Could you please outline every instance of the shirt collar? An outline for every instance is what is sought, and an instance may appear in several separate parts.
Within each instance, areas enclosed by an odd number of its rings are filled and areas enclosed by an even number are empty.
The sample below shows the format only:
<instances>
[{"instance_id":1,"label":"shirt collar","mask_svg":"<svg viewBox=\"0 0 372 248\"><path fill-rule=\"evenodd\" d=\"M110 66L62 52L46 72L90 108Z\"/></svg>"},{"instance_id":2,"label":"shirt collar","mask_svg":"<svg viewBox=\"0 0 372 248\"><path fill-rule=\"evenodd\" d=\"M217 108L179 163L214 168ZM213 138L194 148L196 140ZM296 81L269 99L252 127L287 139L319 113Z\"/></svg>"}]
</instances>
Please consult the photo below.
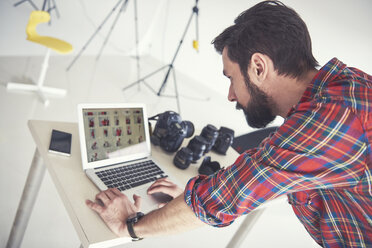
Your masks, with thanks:
<instances>
[{"instance_id":1,"label":"shirt collar","mask_svg":"<svg viewBox=\"0 0 372 248\"><path fill-rule=\"evenodd\" d=\"M298 104L292 107L287 115L288 116L290 116L295 110L297 105L306 102L310 101L312 99L322 91L324 87L326 87L328 83L332 81L343 71L346 66L346 65L336 58L333 58L321 68L312 80L305 91L300 100Z\"/></svg>"}]
</instances>

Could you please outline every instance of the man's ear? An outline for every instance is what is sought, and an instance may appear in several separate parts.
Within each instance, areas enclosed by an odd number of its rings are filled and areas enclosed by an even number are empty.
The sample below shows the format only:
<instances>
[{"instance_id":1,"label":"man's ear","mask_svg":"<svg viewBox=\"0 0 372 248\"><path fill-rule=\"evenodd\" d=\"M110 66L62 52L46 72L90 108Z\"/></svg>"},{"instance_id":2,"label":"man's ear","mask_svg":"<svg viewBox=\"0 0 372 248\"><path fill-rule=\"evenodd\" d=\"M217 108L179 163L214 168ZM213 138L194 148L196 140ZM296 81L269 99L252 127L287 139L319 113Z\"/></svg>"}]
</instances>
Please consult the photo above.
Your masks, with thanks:
<instances>
[{"instance_id":1,"label":"man's ear","mask_svg":"<svg viewBox=\"0 0 372 248\"><path fill-rule=\"evenodd\" d=\"M249 69L248 67L250 77L252 81L261 82L265 80L268 75L269 67L269 57L261 53L254 53L251 58L250 64Z\"/></svg>"}]
</instances>

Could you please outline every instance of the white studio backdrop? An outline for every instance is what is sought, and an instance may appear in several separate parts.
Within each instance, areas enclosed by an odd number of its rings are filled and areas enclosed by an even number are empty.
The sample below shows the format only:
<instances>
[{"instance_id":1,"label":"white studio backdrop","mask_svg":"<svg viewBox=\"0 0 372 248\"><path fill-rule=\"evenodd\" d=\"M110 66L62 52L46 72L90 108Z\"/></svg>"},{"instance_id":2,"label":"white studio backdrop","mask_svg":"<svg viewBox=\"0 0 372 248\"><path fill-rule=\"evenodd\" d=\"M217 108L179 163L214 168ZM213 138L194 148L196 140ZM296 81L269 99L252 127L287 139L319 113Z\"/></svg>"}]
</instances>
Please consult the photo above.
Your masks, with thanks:
<instances>
[{"instance_id":1,"label":"white studio backdrop","mask_svg":"<svg viewBox=\"0 0 372 248\"><path fill-rule=\"evenodd\" d=\"M322 65L333 57L337 57L350 66L357 67L371 74L372 70L372 47L372 36L370 29L372 22L372 0L357 0L353 1L343 0L282 0L285 4L295 9L304 20L308 27L312 40L314 55L318 62ZM227 95L228 81L223 77L221 57L215 51L211 44L212 39L230 25L241 12L259 2L244 0L199 0L198 4L199 10L199 53L192 48L192 42L196 37L196 17L194 16L174 65L177 70L200 82L222 94ZM166 64L170 63L192 12L192 8L195 4L195 0L137 0L138 14L139 51L141 56L151 56ZM51 25L45 24L38 26L38 33L58 37L71 43L75 49L72 56L76 56L83 46L118 2L118 0L89 0L63 1L55 0L60 16L58 20L55 10L51 12L52 20ZM0 28L2 35L0 42L0 56L23 56L44 55L46 48L26 41L25 28L32 7L27 1L16 7L12 6L19 0L1 0L0 5ZM126 9L122 12L116 25L102 54L110 55L135 56L135 40L134 0L129 0ZM119 6L102 28L84 51L82 55L97 55L107 35L118 12ZM44 0L32 0L40 8Z\"/></svg>"}]
</instances>

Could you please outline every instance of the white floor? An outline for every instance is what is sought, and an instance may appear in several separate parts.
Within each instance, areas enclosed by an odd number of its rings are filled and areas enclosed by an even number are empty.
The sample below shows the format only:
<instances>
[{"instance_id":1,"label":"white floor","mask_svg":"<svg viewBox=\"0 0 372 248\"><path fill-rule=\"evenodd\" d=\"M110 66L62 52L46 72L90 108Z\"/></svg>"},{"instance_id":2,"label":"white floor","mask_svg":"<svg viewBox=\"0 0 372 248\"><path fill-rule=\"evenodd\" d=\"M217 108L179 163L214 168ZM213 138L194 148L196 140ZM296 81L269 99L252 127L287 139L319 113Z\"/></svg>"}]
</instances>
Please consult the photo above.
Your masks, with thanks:
<instances>
[{"instance_id":1,"label":"white floor","mask_svg":"<svg viewBox=\"0 0 372 248\"><path fill-rule=\"evenodd\" d=\"M83 102L145 102L148 106L149 116L169 110L177 110L175 98L159 97L146 87L142 85L140 90L135 86L123 92L121 89L137 79L134 59L119 57L102 57L97 63L93 57L81 57L69 72L65 70L72 57L51 57L50 66L46 79L46 85L68 89L68 94L65 98L51 99L49 107L45 108L36 95L28 93L19 93L7 91L5 86L7 81L28 83L31 79L36 80L40 71L41 57L0 57L0 154L1 160L0 175L0 246L5 248L35 148L34 143L27 127L27 120L34 119L77 122L76 105ZM67 214L48 174L46 173L23 240L22 247L78 247L80 243ZM227 101L226 97L219 94L197 82L177 73L177 81L181 104L181 114L183 119L192 121L197 129L201 129L207 124L212 124L217 127L226 126L234 129L237 135L251 131L247 126L242 113L235 110L235 105ZM292 212L289 205L284 198L270 205L256 224L254 229L248 234L242 247L318 247L312 240ZM145 75L153 71L161 66L158 61L149 58L141 60L141 74ZM146 81L157 91L164 78L164 73L159 73ZM167 83L166 94L173 94L174 90L173 80L170 78ZM130 244L123 247L150 247L152 243L148 241L143 243ZM208 240L193 241L195 247L208 247ZM180 244L180 247L189 247L189 244Z\"/></svg>"}]
</instances>

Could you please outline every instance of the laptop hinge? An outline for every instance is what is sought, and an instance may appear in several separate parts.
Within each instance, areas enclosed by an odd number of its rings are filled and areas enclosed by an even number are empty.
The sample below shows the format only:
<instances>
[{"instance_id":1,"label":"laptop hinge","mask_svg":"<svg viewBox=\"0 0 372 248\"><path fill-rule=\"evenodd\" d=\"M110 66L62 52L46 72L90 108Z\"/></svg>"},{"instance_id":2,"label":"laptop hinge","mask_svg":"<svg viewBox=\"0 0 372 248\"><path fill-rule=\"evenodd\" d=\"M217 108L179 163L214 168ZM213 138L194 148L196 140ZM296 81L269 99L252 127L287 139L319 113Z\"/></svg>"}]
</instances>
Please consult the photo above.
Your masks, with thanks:
<instances>
[{"instance_id":1,"label":"laptop hinge","mask_svg":"<svg viewBox=\"0 0 372 248\"><path fill-rule=\"evenodd\" d=\"M117 165L124 165L129 163L131 164L137 161L140 162L142 160L148 160L151 158L147 157L142 158L136 159L135 159L124 162L119 162L114 164L106 165L98 167L93 168L93 170L103 169L103 168L116 166Z\"/></svg>"}]
</instances>

